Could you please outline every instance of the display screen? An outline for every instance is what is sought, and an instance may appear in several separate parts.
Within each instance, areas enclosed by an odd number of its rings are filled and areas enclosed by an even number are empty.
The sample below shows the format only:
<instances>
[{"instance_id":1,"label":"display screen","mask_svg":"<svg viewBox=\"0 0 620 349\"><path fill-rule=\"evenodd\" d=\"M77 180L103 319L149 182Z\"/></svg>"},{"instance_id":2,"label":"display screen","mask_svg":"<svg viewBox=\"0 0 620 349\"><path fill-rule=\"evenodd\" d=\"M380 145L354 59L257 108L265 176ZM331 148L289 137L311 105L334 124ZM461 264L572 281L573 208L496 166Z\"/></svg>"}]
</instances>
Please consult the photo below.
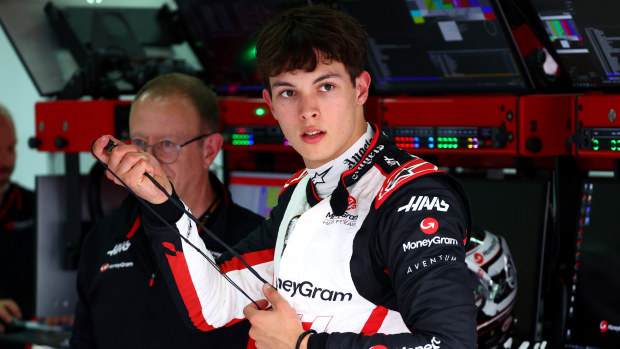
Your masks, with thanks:
<instances>
[{"instance_id":1,"label":"display screen","mask_svg":"<svg viewBox=\"0 0 620 349\"><path fill-rule=\"evenodd\" d=\"M520 57L516 52L515 45L499 8L490 0L410 0L394 1L344 0L339 2L342 10L354 16L364 25L370 36L369 43L368 68L371 75L375 92L382 94L432 94L486 92L525 92L530 85Z\"/></svg>"},{"instance_id":2,"label":"display screen","mask_svg":"<svg viewBox=\"0 0 620 349\"><path fill-rule=\"evenodd\" d=\"M540 302L542 285L543 255L550 199L549 183L544 180L521 180L511 179L495 180L463 178L460 180L464 187L471 205L473 221L474 225L506 239L516 267L517 281L517 293L513 311L515 319L514 330L514 338L518 341L531 341L539 340L540 335L537 331L537 323L540 316Z\"/></svg>"},{"instance_id":3,"label":"display screen","mask_svg":"<svg viewBox=\"0 0 620 349\"><path fill-rule=\"evenodd\" d=\"M619 232L620 218L618 211L618 198L620 198L620 183L611 181L595 180L586 182L582 186L581 208L577 227L575 245L574 274L569 291L569 298L567 328L565 334L566 348L603 348L607 349L616 348L620 345L620 277L620 236Z\"/></svg>"},{"instance_id":4,"label":"display screen","mask_svg":"<svg viewBox=\"0 0 620 349\"><path fill-rule=\"evenodd\" d=\"M268 219L271 209L276 205L280 193L285 183L294 174L235 171L231 171L229 179L229 188L233 201L238 204Z\"/></svg>"},{"instance_id":5,"label":"display screen","mask_svg":"<svg viewBox=\"0 0 620 349\"><path fill-rule=\"evenodd\" d=\"M288 8L304 5L307 1L295 0L177 0L178 11L188 36L189 43L205 70L207 80L219 94L253 94L260 93L263 89L260 79L256 71L256 42L261 29L275 14Z\"/></svg>"},{"instance_id":6,"label":"display screen","mask_svg":"<svg viewBox=\"0 0 620 349\"><path fill-rule=\"evenodd\" d=\"M620 87L620 24L617 18L620 8L620 2L605 0L530 0L546 32L549 41L554 50L563 71L569 78L573 87L579 89L616 89Z\"/></svg>"}]
</instances>

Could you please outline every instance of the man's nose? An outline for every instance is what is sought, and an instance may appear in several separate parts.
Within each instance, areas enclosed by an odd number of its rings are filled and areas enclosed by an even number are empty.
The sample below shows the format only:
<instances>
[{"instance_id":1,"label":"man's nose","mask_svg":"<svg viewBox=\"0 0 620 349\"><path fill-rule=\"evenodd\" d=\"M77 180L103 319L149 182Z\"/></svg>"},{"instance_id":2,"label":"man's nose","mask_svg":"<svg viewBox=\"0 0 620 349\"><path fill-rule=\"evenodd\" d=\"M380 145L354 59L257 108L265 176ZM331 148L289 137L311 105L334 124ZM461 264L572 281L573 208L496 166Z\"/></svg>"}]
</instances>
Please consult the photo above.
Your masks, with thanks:
<instances>
[{"instance_id":1,"label":"man's nose","mask_svg":"<svg viewBox=\"0 0 620 349\"><path fill-rule=\"evenodd\" d=\"M319 116L319 111L317 102L315 97L311 96L307 96L302 99L301 104L302 102L300 113L301 118L304 119L311 119L315 118Z\"/></svg>"}]
</instances>

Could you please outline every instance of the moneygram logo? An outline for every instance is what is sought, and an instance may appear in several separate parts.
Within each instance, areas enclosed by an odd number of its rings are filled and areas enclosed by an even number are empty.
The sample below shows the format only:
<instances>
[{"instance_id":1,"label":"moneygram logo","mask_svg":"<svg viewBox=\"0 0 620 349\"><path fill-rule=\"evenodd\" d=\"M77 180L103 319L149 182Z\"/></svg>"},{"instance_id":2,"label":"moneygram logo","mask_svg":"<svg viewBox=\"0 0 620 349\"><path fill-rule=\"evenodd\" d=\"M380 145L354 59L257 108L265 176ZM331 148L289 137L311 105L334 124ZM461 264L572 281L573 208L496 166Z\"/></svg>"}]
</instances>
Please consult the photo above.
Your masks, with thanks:
<instances>
[{"instance_id":1,"label":"moneygram logo","mask_svg":"<svg viewBox=\"0 0 620 349\"><path fill-rule=\"evenodd\" d=\"M609 331L614 332L620 332L620 325L618 326L616 326L608 324L608 322L604 320L602 320L599 326L600 330L601 333L605 333Z\"/></svg>"},{"instance_id":2,"label":"moneygram logo","mask_svg":"<svg viewBox=\"0 0 620 349\"><path fill-rule=\"evenodd\" d=\"M434 234L438 229L438 224L437 220L431 217L427 217L427 218L423 220L420 224L420 229L421 227L422 232L428 235Z\"/></svg>"},{"instance_id":3,"label":"moneygram logo","mask_svg":"<svg viewBox=\"0 0 620 349\"><path fill-rule=\"evenodd\" d=\"M133 267L133 262L122 262L120 263L111 264L107 263L103 264L100 268L100 272L104 272L110 269L116 269Z\"/></svg>"},{"instance_id":4,"label":"moneygram logo","mask_svg":"<svg viewBox=\"0 0 620 349\"><path fill-rule=\"evenodd\" d=\"M289 280L283 280L278 278L277 288L291 294L290 297L293 297L298 294L300 296L314 299L318 298L325 301L352 301L352 294L316 287L309 281L296 282Z\"/></svg>"},{"instance_id":5,"label":"moneygram logo","mask_svg":"<svg viewBox=\"0 0 620 349\"><path fill-rule=\"evenodd\" d=\"M430 239L424 239L412 242L412 241L403 244L403 248L405 252L409 250L416 249L420 247L429 247L433 245L439 245L437 244L446 245L459 245L459 241L453 238L436 236Z\"/></svg>"}]
</instances>

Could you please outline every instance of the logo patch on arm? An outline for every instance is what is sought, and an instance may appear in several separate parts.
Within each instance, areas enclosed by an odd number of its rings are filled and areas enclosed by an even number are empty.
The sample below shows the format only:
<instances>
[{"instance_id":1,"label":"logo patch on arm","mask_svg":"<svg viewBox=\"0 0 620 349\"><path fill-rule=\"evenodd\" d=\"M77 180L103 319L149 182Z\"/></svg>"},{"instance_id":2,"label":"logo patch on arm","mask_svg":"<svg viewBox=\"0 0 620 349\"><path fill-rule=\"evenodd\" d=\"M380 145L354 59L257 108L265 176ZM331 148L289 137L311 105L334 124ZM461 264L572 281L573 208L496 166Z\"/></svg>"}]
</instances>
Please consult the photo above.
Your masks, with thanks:
<instances>
[{"instance_id":1,"label":"logo patch on arm","mask_svg":"<svg viewBox=\"0 0 620 349\"><path fill-rule=\"evenodd\" d=\"M377 195L375 202L375 209L376 209L398 188L410 181L421 176L433 173L443 173L444 171L439 170L438 167L419 158L416 158L404 164L389 175L384 182L382 187Z\"/></svg>"}]
</instances>

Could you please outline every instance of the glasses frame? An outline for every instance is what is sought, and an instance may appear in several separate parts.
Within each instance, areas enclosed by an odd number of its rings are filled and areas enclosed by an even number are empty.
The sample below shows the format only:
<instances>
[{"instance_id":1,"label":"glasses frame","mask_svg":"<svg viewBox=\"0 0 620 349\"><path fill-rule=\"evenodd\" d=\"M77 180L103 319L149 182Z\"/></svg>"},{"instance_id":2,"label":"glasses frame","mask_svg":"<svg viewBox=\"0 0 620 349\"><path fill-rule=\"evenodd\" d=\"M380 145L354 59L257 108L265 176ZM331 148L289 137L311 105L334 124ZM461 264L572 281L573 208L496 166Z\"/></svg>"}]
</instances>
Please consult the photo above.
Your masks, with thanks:
<instances>
[{"instance_id":1,"label":"glasses frame","mask_svg":"<svg viewBox=\"0 0 620 349\"><path fill-rule=\"evenodd\" d=\"M161 141L157 143L151 145L145 142L140 146L136 145L141 151L146 152L148 148L151 148L153 156L162 164L172 164L178 160L179 150L189 144L203 138L208 137L215 133L206 133L208 134L203 134L191 139L191 140L185 142L180 145L174 143L170 141ZM172 161L166 162L159 158L156 151L156 146L157 146L164 142L172 143L176 149L176 158ZM130 140L133 145L135 140Z\"/></svg>"}]
</instances>

